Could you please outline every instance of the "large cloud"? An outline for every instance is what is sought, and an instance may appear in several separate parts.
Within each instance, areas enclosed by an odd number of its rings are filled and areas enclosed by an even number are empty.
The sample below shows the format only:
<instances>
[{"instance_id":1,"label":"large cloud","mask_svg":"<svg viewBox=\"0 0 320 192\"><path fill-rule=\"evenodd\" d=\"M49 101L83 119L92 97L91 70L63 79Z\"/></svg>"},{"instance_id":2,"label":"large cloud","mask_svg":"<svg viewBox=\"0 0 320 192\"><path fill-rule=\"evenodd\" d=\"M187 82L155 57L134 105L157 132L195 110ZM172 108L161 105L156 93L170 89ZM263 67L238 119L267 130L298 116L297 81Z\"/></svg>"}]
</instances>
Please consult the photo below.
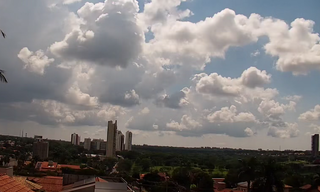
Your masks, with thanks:
<instances>
[{"instance_id":1,"label":"large cloud","mask_svg":"<svg viewBox=\"0 0 320 192\"><path fill-rule=\"evenodd\" d=\"M278 57L277 65L277 69L281 71L289 71L296 75L302 74L306 74L310 71L315 69L320 70L320 47L319 43L320 39L319 34L313 32L313 28L314 22L309 20L299 18L292 22L290 30L286 23L282 21L278 21L274 22L267 20L262 23L262 29L271 28L267 32L270 42L265 45L266 52L271 55ZM278 30L271 30L276 28Z\"/></svg>"},{"instance_id":2,"label":"large cloud","mask_svg":"<svg viewBox=\"0 0 320 192\"><path fill-rule=\"evenodd\" d=\"M102 3L93 4L88 2L77 11L78 15L83 22L79 27L75 27L62 41L54 43L50 48L51 52L57 57L69 60L83 60L113 67L119 66L123 68L126 67L137 58L142 48L143 34L137 23L136 15L139 10L137 2L134 0L121 0L116 3L112 1L106 1Z\"/></svg>"},{"instance_id":3,"label":"large cloud","mask_svg":"<svg viewBox=\"0 0 320 192\"><path fill-rule=\"evenodd\" d=\"M266 90L262 87L270 82L271 76L266 73L266 71L261 71L254 67L250 67L249 69L245 70L239 78L222 77L222 76L216 73L211 73L210 75L203 73L194 75L193 81L196 83L195 87L197 92L202 94L207 95L214 97L229 97L238 98L246 102L250 100L257 99L270 99L274 97L278 94L277 90L268 88Z\"/></svg>"},{"instance_id":4,"label":"large cloud","mask_svg":"<svg viewBox=\"0 0 320 192\"><path fill-rule=\"evenodd\" d=\"M316 105L314 108L308 111L301 114L300 114L299 118L300 120L309 121L316 121L320 120L320 105Z\"/></svg>"}]
</instances>

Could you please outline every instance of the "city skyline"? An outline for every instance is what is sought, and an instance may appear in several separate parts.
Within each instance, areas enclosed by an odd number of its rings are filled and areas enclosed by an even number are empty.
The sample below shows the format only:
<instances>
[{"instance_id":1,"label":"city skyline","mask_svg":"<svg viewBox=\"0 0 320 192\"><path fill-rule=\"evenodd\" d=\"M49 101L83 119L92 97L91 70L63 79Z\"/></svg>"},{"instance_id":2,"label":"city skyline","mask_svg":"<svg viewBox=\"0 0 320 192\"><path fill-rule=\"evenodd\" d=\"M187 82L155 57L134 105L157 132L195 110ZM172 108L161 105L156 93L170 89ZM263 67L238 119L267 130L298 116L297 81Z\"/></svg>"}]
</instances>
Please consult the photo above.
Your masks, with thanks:
<instances>
[{"instance_id":1,"label":"city skyline","mask_svg":"<svg viewBox=\"0 0 320 192\"><path fill-rule=\"evenodd\" d=\"M109 120L118 120L122 132L131 131L134 137L133 144L141 144L194 147L205 146L255 149L259 148L268 149L310 149L310 136L320 132L319 74L320 64L319 49L320 31L318 9L320 2L316 0L305 1L267 1L263 3L255 1L236 1L183 0L165 1L123 0L116 4L112 1L92 0L87 1L45 0L35 0L36 7L27 2L3 1L0 7L0 17L1 29L7 36L0 41L1 70L4 70L9 83L0 83L0 88L3 93L0 97L1 108L0 115L0 134L19 135L21 130L29 135L38 134L48 138L68 140L72 133L78 133L83 138L106 138L105 130ZM40 14L23 14L27 12Z\"/></svg>"}]
</instances>

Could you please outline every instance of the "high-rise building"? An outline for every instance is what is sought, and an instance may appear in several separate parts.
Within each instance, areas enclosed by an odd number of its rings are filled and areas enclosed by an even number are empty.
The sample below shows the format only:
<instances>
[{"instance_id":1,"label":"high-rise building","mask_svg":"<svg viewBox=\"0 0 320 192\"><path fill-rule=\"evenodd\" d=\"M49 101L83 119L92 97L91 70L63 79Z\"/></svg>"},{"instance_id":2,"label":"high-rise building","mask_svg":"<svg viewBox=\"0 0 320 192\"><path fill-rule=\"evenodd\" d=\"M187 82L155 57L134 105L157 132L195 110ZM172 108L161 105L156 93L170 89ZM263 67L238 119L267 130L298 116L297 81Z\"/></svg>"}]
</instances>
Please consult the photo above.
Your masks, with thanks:
<instances>
[{"instance_id":1,"label":"high-rise building","mask_svg":"<svg viewBox=\"0 0 320 192\"><path fill-rule=\"evenodd\" d=\"M115 157L116 153L116 143L117 127L117 119L114 124L112 121L108 121L108 125L107 138L107 143L106 156L109 157Z\"/></svg>"},{"instance_id":2,"label":"high-rise building","mask_svg":"<svg viewBox=\"0 0 320 192\"><path fill-rule=\"evenodd\" d=\"M41 141L43 137L38 135L34 135L35 142L36 141Z\"/></svg>"},{"instance_id":3,"label":"high-rise building","mask_svg":"<svg viewBox=\"0 0 320 192\"><path fill-rule=\"evenodd\" d=\"M319 134L314 134L311 139L312 141L311 148L313 149L311 149L313 157L314 156L318 156L319 150Z\"/></svg>"},{"instance_id":4,"label":"high-rise building","mask_svg":"<svg viewBox=\"0 0 320 192\"><path fill-rule=\"evenodd\" d=\"M122 151L124 147L124 136L121 131L117 131L116 142L116 151Z\"/></svg>"},{"instance_id":5,"label":"high-rise building","mask_svg":"<svg viewBox=\"0 0 320 192\"><path fill-rule=\"evenodd\" d=\"M91 149L94 150L102 150L101 147L101 143L105 141L101 139L93 139L91 143Z\"/></svg>"},{"instance_id":6,"label":"high-rise building","mask_svg":"<svg viewBox=\"0 0 320 192\"><path fill-rule=\"evenodd\" d=\"M124 141L125 141L125 137L122 133L121 138L121 151L124 151L125 150L125 146Z\"/></svg>"},{"instance_id":7,"label":"high-rise building","mask_svg":"<svg viewBox=\"0 0 320 192\"><path fill-rule=\"evenodd\" d=\"M42 140L39 140L39 139L33 143L33 157L37 157L41 160L44 160L48 158L49 148L49 143Z\"/></svg>"},{"instance_id":8,"label":"high-rise building","mask_svg":"<svg viewBox=\"0 0 320 192\"><path fill-rule=\"evenodd\" d=\"M80 145L80 136L78 134L74 133L72 134L71 135L71 144L76 145Z\"/></svg>"},{"instance_id":9,"label":"high-rise building","mask_svg":"<svg viewBox=\"0 0 320 192\"><path fill-rule=\"evenodd\" d=\"M91 138L85 138L84 141L84 149L89 150L91 149Z\"/></svg>"},{"instance_id":10,"label":"high-rise building","mask_svg":"<svg viewBox=\"0 0 320 192\"><path fill-rule=\"evenodd\" d=\"M125 144L125 150L130 151L132 148L132 132L128 131L127 130L126 135L125 141L126 139Z\"/></svg>"},{"instance_id":11,"label":"high-rise building","mask_svg":"<svg viewBox=\"0 0 320 192\"><path fill-rule=\"evenodd\" d=\"M100 150L102 151L106 151L107 147L107 142L102 140L100 143Z\"/></svg>"}]
</instances>

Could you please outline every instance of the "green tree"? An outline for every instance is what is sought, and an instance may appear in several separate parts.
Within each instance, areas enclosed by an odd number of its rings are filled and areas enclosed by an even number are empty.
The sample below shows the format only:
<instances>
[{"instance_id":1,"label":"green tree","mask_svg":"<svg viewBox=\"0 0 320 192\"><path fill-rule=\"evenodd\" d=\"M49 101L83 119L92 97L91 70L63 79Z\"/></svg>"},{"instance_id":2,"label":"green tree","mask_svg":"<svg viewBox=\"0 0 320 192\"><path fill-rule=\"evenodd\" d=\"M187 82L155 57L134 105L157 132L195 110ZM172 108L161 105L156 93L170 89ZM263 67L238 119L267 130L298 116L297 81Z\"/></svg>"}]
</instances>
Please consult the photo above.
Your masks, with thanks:
<instances>
[{"instance_id":1,"label":"green tree","mask_svg":"<svg viewBox=\"0 0 320 192\"><path fill-rule=\"evenodd\" d=\"M145 158L143 159L138 163L141 165L142 169L142 171L149 171L149 170L151 166L151 160L149 158Z\"/></svg>"},{"instance_id":2,"label":"green tree","mask_svg":"<svg viewBox=\"0 0 320 192\"><path fill-rule=\"evenodd\" d=\"M111 171L114 165L116 164L117 160L118 159L114 158L108 157L109 158L105 158L101 163L105 169L106 170L107 170Z\"/></svg>"},{"instance_id":3,"label":"green tree","mask_svg":"<svg viewBox=\"0 0 320 192\"><path fill-rule=\"evenodd\" d=\"M311 186L311 189L317 189L318 187L319 185L320 187L320 174L319 173L315 175L314 174Z\"/></svg>"},{"instance_id":4,"label":"green tree","mask_svg":"<svg viewBox=\"0 0 320 192\"><path fill-rule=\"evenodd\" d=\"M161 190L161 186L160 181L161 183L161 177L156 173L147 173L149 174L145 174L142 181L142 184L145 189L147 189L147 191L158 192L158 191L160 192Z\"/></svg>"},{"instance_id":5,"label":"green tree","mask_svg":"<svg viewBox=\"0 0 320 192\"><path fill-rule=\"evenodd\" d=\"M196 191L203 192L213 192L213 181L209 174L206 173L200 170L193 170L191 175L192 179L192 183L196 185L198 190Z\"/></svg>"},{"instance_id":6,"label":"green tree","mask_svg":"<svg viewBox=\"0 0 320 192\"><path fill-rule=\"evenodd\" d=\"M7 82L7 80L4 74L5 73L3 69L2 71L0 68L0 82L8 83ZM4 39L6 37L5 33L0 29L0 32Z\"/></svg>"},{"instance_id":7,"label":"green tree","mask_svg":"<svg viewBox=\"0 0 320 192\"><path fill-rule=\"evenodd\" d=\"M239 182L239 179L237 170L233 169L229 170L225 178L226 187L229 188L234 188L236 187L238 182Z\"/></svg>"},{"instance_id":8,"label":"green tree","mask_svg":"<svg viewBox=\"0 0 320 192\"><path fill-rule=\"evenodd\" d=\"M251 190L251 181L255 180L256 179L257 171L256 172L258 165L256 158L252 157L251 159L245 160L239 159L239 161L241 164L241 169L238 177L243 180L247 182L247 191L250 192Z\"/></svg>"},{"instance_id":9,"label":"green tree","mask_svg":"<svg viewBox=\"0 0 320 192\"><path fill-rule=\"evenodd\" d=\"M299 187L301 187L304 183L304 177L302 175L298 173L294 173L294 174L288 176L284 179L284 183L293 187L294 188L299 189Z\"/></svg>"},{"instance_id":10,"label":"green tree","mask_svg":"<svg viewBox=\"0 0 320 192\"><path fill-rule=\"evenodd\" d=\"M273 159L269 159L264 163L261 168L261 172L260 177L259 177L253 182L252 187L252 192L283 192L284 190L284 184L281 179L280 180L279 173L280 171L284 171L280 165Z\"/></svg>"},{"instance_id":11,"label":"green tree","mask_svg":"<svg viewBox=\"0 0 320 192\"><path fill-rule=\"evenodd\" d=\"M199 192L213 192L213 181L211 177L206 173L202 173L200 176L199 185L198 183Z\"/></svg>"},{"instance_id":12,"label":"green tree","mask_svg":"<svg viewBox=\"0 0 320 192\"><path fill-rule=\"evenodd\" d=\"M131 170L133 164L132 161L131 161L128 159L123 159L119 161L117 165L118 165L117 170L120 172L125 172L129 173Z\"/></svg>"},{"instance_id":13,"label":"green tree","mask_svg":"<svg viewBox=\"0 0 320 192\"><path fill-rule=\"evenodd\" d=\"M174 170L172 173L172 179L180 185L184 186L188 191L189 189L191 184L190 175L189 169L183 167L179 167L175 169Z\"/></svg>"}]
</instances>

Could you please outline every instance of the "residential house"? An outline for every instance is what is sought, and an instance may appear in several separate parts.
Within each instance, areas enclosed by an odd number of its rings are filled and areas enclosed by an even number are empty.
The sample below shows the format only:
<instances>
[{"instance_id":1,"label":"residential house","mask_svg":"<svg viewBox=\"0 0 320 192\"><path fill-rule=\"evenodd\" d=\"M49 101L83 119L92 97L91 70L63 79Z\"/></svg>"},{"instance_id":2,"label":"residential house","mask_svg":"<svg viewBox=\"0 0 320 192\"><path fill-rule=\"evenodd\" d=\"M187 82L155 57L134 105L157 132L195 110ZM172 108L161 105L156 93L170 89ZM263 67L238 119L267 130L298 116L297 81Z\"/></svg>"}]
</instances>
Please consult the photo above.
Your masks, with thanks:
<instances>
[{"instance_id":1,"label":"residential house","mask_svg":"<svg viewBox=\"0 0 320 192\"><path fill-rule=\"evenodd\" d=\"M80 165L71 165L63 164L59 164L55 162L50 161L48 162L37 162L36 166L35 167L36 170L44 172L50 171L53 172L61 172L61 168L68 168L76 170L80 170L81 169Z\"/></svg>"},{"instance_id":2,"label":"residential house","mask_svg":"<svg viewBox=\"0 0 320 192\"><path fill-rule=\"evenodd\" d=\"M57 171L58 163L50 161L48 162L37 162L36 166L35 167L36 170L45 172L50 171L55 172L53 171Z\"/></svg>"}]
</instances>

